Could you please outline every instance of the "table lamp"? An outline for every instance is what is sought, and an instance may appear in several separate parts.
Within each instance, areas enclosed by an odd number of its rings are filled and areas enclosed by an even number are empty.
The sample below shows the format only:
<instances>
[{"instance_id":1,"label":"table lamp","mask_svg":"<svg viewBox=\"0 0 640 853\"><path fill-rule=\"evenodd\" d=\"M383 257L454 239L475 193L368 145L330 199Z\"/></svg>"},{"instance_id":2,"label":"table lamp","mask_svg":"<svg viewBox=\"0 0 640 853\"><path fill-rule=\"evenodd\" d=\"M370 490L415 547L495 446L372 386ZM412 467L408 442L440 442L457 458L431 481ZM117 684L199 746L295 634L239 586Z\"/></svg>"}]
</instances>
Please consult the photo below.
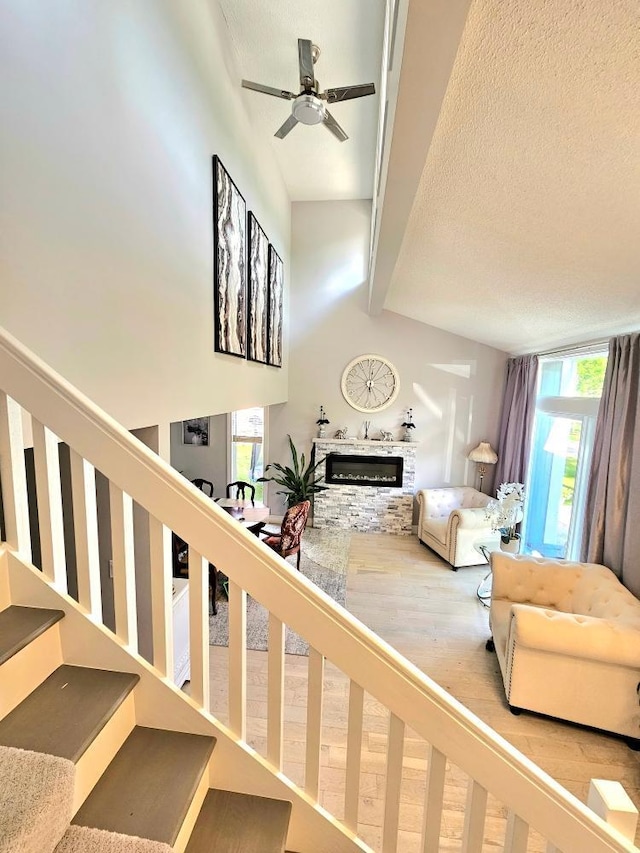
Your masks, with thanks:
<instances>
[{"instance_id":1,"label":"table lamp","mask_svg":"<svg viewBox=\"0 0 640 853\"><path fill-rule=\"evenodd\" d=\"M478 471L480 479L480 493L483 490L482 485L484 476L486 472L486 466L495 464L498 459L497 453L493 449L488 442L480 442L479 445L470 451L467 458L471 461L478 463Z\"/></svg>"}]
</instances>

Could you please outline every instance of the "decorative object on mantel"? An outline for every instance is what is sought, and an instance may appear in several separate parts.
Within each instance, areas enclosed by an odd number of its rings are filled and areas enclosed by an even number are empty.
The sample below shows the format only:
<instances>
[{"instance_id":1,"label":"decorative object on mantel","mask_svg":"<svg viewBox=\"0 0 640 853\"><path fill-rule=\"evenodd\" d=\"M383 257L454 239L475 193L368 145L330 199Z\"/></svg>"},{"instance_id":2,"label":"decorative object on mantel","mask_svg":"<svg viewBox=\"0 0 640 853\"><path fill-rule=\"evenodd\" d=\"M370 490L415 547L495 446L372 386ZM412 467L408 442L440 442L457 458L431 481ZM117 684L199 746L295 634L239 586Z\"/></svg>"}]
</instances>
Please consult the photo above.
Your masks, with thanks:
<instances>
[{"instance_id":1,"label":"decorative object on mantel","mask_svg":"<svg viewBox=\"0 0 640 853\"><path fill-rule=\"evenodd\" d=\"M368 413L381 411L391 405L398 395L400 386L398 371L388 360L381 356L369 354L360 356L352 360L346 367L342 376L341 387L344 398L357 411Z\"/></svg>"},{"instance_id":2,"label":"decorative object on mantel","mask_svg":"<svg viewBox=\"0 0 640 853\"><path fill-rule=\"evenodd\" d=\"M407 411L406 420L400 425L404 428L403 441L412 441L411 429L415 429L415 425L413 421L412 408L409 408Z\"/></svg>"},{"instance_id":3,"label":"decorative object on mantel","mask_svg":"<svg viewBox=\"0 0 640 853\"><path fill-rule=\"evenodd\" d=\"M279 476L265 476L258 478L256 482L266 482L273 481L284 488L275 493L286 496L288 508L302 501L310 499L316 493L328 488L319 484L323 476L316 476L316 469L324 460L324 456L313 464L309 463L305 468L306 461L304 452L299 457L295 446L290 435L288 435L289 444L293 467L284 466L279 463L269 463L265 469L265 473L271 469L275 469Z\"/></svg>"},{"instance_id":4,"label":"decorative object on mantel","mask_svg":"<svg viewBox=\"0 0 640 853\"><path fill-rule=\"evenodd\" d=\"M368 421L369 420L363 422L364 434L364 440L368 440L369 436L368 435L368 431L372 422Z\"/></svg>"},{"instance_id":5,"label":"decorative object on mantel","mask_svg":"<svg viewBox=\"0 0 640 853\"><path fill-rule=\"evenodd\" d=\"M479 492L483 491L482 483L486 472L486 465L492 465L496 463L498 459L497 453L493 449L489 443L482 441L478 446L470 451L467 457L470 461L478 463L478 472L480 480Z\"/></svg>"},{"instance_id":6,"label":"decorative object on mantel","mask_svg":"<svg viewBox=\"0 0 640 853\"><path fill-rule=\"evenodd\" d=\"M326 425L331 422L326 418L326 414L324 410L322 404L320 407L320 416L316 422L318 426L318 435L317 437L321 438L325 437L326 430L325 429Z\"/></svg>"},{"instance_id":7,"label":"decorative object on mantel","mask_svg":"<svg viewBox=\"0 0 640 853\"><path fill-rule=\"evenodd\" d=\"M523 483L502 483L497 492L497 500L490 500L486 508L486 517L490 521L493 532L500 532L500 549L512 553L518 553L520 546L520 534L516 532L516 527L523 517L523 507L525 495Z\"/></svg>"},{"instance_id":8,"label":"decorative object on mantel","mask_svg":"<svg viewBox=\"0 0 640 853\"><path fill-rule=\"evenodd\" d=\"M393 435L392 431L380 430L380 437L381 441L385 441L389 442L393 441Z\"/></svg>"},{"instance_id":9,"label":"decorative object on mantel","mask_svg":"<svg viewBox=\"0 0 640 853\"><path fill-rule=\"evenodd\" d=\"M344 427L344 428L339 429L336 431L335 438L339 440L344 440L348 438L348 427Z\"/></svg>"}]
</instances>

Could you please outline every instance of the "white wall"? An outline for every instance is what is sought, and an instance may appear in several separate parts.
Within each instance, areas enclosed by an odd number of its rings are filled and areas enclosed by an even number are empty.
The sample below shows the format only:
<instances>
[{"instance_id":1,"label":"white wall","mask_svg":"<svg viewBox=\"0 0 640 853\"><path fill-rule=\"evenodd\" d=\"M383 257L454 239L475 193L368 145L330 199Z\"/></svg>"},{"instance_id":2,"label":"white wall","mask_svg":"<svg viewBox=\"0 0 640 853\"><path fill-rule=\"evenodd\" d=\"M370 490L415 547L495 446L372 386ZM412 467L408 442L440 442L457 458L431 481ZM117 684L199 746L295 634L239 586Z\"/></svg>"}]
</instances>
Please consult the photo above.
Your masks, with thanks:
<instances>
[{"instance_id":1,"label":"white wall","mask_svg":"<svg viewBox=\"0 0 640 853\"><path fill-rule=\"evenodd\" d=\"M211 157L218 154L284 261L286 278L289 270L290 203L275 161L251 128L241 100L240 76L234 68L226 25L214 0L50 0L45 3L18 0L0 5L0 98L2 103L0 229L2 260L0 323L128 427L136 427L286 400L288 372L213 353L212 188Z\"/></svg>"},{"instance_id":2,"label":"white wall","mask_svg":"<svg viewBox=\"0 0 640 853\"><path fill-rule=\"evenodd\" d=\"M271 407L269 461L288 461L286 434L291 433L300 450L310 448L320 404L324 405L331 422L326 435L333 436L336 429L347 425L350 434L363 436L362 425L366 416L351 408L341 395L340 380L348 361L361 354L376 353L388 358L400 372L401 392L392 407L368 418L371 422L370 438L376 437L380 428L389 429L399 438L406 408L412 407L417 428L413 432L418 445L416 487L475 484L475 466L466 460L466 453L483 438L496 444L506 353L386 311L374 318L366 313L367 288L366 271L371 203L364 201L343 202L300 202L292 206L292 256L290 386L288 403ZM279 503L271 486L270 504L275 511Z\"/></svg>"}]
</instances>

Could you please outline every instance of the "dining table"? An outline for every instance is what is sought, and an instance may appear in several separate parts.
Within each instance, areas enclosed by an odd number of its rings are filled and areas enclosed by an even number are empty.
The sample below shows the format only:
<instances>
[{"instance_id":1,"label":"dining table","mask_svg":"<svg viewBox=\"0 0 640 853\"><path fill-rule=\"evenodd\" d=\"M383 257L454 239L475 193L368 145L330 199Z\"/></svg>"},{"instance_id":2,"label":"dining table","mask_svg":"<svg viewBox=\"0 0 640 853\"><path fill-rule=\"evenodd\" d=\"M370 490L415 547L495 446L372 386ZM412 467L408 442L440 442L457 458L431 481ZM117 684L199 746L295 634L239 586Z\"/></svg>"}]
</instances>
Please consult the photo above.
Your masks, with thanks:
<instances>
[{"instance_id":1,"label":"dining table","mask_svg":"<svg viewBox=\"0 0 640 853\"><path fill-rule=\"evenodd\" d=\"M236 520L253 533L257 535L265 525L270 515L270 508L263 503L259 501L225 498L221 498L215 502Z\"/></svg>"}]
</instances>

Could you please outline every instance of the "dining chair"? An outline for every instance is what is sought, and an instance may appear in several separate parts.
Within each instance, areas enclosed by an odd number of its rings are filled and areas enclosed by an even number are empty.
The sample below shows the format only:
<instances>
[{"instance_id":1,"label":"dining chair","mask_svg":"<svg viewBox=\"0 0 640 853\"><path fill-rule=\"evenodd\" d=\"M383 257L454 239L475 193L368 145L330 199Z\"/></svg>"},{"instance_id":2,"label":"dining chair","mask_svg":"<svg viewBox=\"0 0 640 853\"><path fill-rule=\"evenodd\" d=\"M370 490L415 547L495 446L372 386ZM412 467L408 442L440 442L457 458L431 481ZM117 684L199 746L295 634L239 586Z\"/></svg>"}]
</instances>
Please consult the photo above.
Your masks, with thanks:
<instances>
[{"instance_id":1,"label":"dining chair","mask_svg":"<svg viewBox=\"0 0 640 853\"><path fill-rule=\"evenodd\" d=\"M197 488L201 490L206 494L208 493L208 497L213 498L214 489L214 485L212 482L202 478L196 478L191 481Z\"/></svg>"},{"instance_id":2,"label":"dining chair","mask_svg":"<svg viewBox=\"0 0 640 853\"><path fill-rule=\"evenodd\" d=\"M226 485L226 494L227 498L232 498L231 492L235 486L235 499L246 500L246 490L249 490L250 494L250 498L252 505L255 505L255 486L249 483L242 481L237 481Z\"/></svg>"},{"instance_id":3,"label":"dining chair","mask_svg":"<svg viewBox=\"0 0 640 853\"><path fill-rule=\"evenodd\" d=\"M310 508L310 500L298 503L286 510L279 533L274 533L269 530L264 530L260 532L267 537L261 541L285 559L290 556L297 555L296 568L300 571L301 547L301 540L307 520Z\"/></svg>"}]
</instances>

